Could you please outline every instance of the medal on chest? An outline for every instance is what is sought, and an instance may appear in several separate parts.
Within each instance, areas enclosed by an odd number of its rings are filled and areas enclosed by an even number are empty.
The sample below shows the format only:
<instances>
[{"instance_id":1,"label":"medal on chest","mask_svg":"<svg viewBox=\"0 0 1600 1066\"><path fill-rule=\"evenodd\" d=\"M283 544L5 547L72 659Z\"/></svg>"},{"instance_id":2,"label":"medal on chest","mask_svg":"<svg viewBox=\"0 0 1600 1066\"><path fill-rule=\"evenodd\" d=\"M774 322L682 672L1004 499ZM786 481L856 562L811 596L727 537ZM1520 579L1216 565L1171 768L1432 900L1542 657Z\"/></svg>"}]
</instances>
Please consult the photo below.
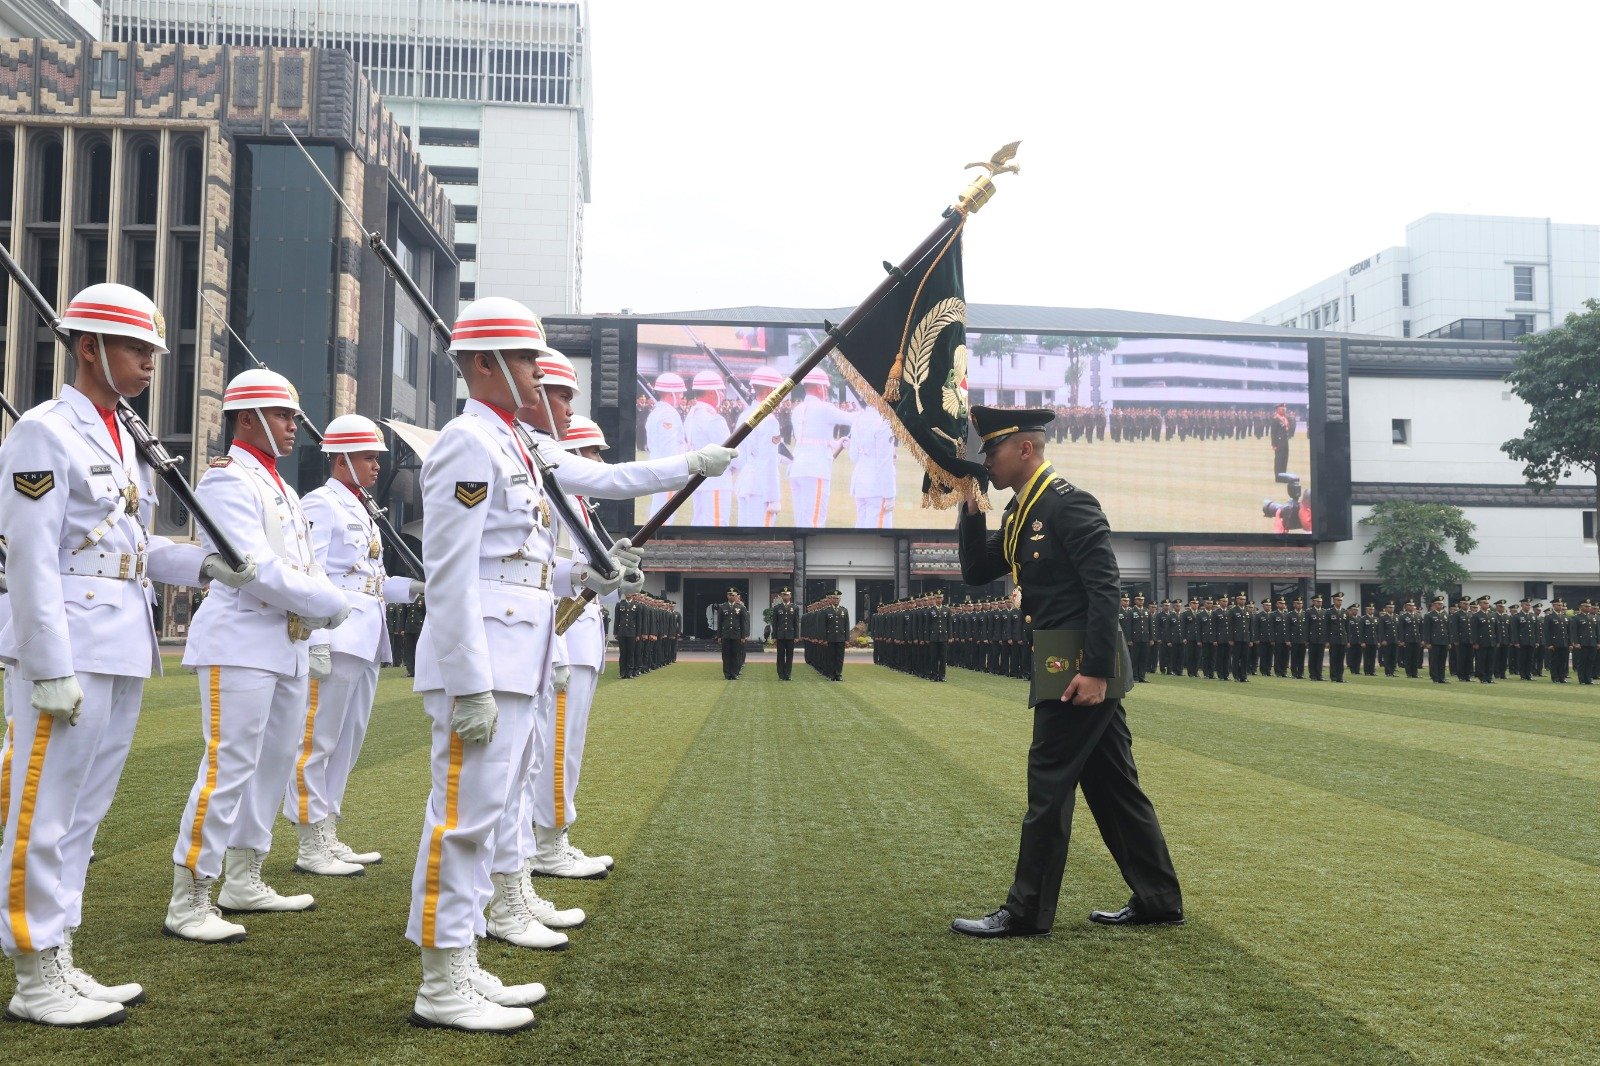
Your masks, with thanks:
<instances>
[{"instance_id":1,"label":"medal on chest","mask_svg":"<svg viewBox=\"0 0 1600 1066\"><path fill-rule=\"evenodd\" d=\"M137 516L140 500L140 496L137 481L130 479L122 494L124 501L124 509L129 516Z\"/></svg>"},{"instance_id":2,"label":"medal on chest","mask_svg":"<svg viewBox=\"0 0 1600 1066\"><path fill-rule=\"evenodd\" d=\"M381 545L378 538L374 537L369 540L368 558L375 560L379 558L381 554Z\"/></svg>"},{"instance_id":3,"label":"medal on chest","mask_svg":"<svg viewBox=\"0 0 1600 1066\"><path fill-rule=\"evenodd\" d=\"M547 499L541 498L539 505L540 520L543 527L547 529L551 528L552 520L551 511Z\"/></svg>"}]
</instances>

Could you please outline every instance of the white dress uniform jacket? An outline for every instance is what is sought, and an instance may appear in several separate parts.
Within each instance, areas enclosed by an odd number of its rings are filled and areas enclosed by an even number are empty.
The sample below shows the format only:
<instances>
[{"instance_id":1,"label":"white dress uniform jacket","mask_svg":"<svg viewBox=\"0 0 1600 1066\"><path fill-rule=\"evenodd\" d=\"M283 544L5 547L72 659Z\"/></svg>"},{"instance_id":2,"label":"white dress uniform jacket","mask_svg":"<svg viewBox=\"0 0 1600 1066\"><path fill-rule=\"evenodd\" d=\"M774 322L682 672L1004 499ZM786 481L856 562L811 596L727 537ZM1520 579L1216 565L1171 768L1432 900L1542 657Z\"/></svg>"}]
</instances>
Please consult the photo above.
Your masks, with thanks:
<instances>
[{"instance_id":1,"label":"white dress uniform jacket","mask_svg":"<svg viewBox=\"0 0 1600 1066\"><path fill-rule=\"evenodd\" d=\"M686 419L687 440L689 449L694 450L710 445L722 445L731 433L726 420L722 414L707 403L696 401L691 408ZM734 483L733 475L728 471L720 475L706 478L702 487L703 491L731 491Z\"/></svg>"},{"instance_id":2,"label":"white dress uniform jacket","mask_svg":"<svg viewBox=\"0 0 1600 1066\"><path fill-rule=\"evenodd\" d=\"M659 459L679 455L687 450L683 416L672 404L658 401L652 409L646 421L646 447L652 459Z\"/></svg>"},{"instance_id":3,"label":"white dress uniform jacket","mask_svg":"<svg viewBox=\"0 0 1600 1066\"><path fill-rule=\"evenodd\" d=\"M69 384L58 398L26 412L0 447L0 534L6 538L12 623L0 632L0 657L29 682L57 678L80 672L147 678L161 668L152 610L154 581L183 585L199 584L199 568L209 549L177 544L146 532L154 517L154 481L120 422L121 456L93 403ZM137 517L127 514L129 486L137 490Z\"/></svg>"},{"instance_id":4,"label":"white dress uniform jacket","mask_svg":"<svg viewBox=\"0 0 1600 1066\"><path fill-rule=\"evenodd\" d=\"M779 474L781 435L778 418L771 416L752 430L740 447L735 466L740 526L769 526L768 513L776 510L781 498ZM747 420L760 404L752 402L738 416L741 424Z\"/></svg>"},{"instance_id":5,"label":"white dress uniform jacket","mask_svg":"<svg viewBox=\"0 0 1600 1066\"><path fill-rule=\"evenodd\" d=\"M235 666L262 669L288 677L305 676L309 669L308 640L290 640L287 614L313 618L334 616L345 603L345 595L326 578L313 553L308 522L295 489L281 483L250 451L234 444L225 462L210 467L195 489L198 500L229 535L240 552L252 556L258 565L256 580L240 591L215 583L193 618L183 661L185 666ZM209 535L202 531L201 542L211 551Z\"/></svg>"},{"instance_id":6,"label":"white dress uniform jacket","mask_svg":"<svg viewBox=\"0 0 1600 1066\"><path fill-rule=\"evenodd\" d=\"M309 643L330 645L331 650L381 664L392 662L385 604L410 602L410 578L389 576L384 569L380 535L377 524L351 489L332 477L326 483L306 496L302 506L310 523L312 547L330 581L342 590L351 615L335 630L318 632Z\"/></svg>"},{"instance_id":7,"label":"white dress uniform jacket","mask_svg":"<svg viewBox=\"0 0 1600 1066\"><path fill-rule=\"evenodd\" d=\"M791 478L809 477L831 480L834 456L832 450L835 427L850 427L851 415L827 401L813 397L808 397L794 406L791 417L795 435L794 460L790 470Z\"/></svg>"},{"instance_id":8,"label":"white dress uniform jacket","mask_svg":"<svg viewBox=\"0 0 1600 1066\"><path fill-rule=\"evenodd\" d=\"M857 502L857 526L864 528L884 528L893 526L894 501L897 494L895 460L895 439L888 423L877 410L868 405L856 414L852 424L849 449L853 467L850 492Z\"/></svg>"}]
</instances>

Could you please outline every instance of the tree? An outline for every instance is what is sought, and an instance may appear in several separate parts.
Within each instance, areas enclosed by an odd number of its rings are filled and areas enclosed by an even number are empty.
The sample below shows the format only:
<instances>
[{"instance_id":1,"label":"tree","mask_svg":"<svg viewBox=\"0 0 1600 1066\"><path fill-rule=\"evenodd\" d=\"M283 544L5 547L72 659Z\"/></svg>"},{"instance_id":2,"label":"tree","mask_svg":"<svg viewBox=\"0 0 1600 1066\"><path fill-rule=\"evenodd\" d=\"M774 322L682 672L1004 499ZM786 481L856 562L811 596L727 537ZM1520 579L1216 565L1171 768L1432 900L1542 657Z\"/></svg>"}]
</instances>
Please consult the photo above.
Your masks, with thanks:
<instances>
[{"instance_id":1,"label":"tree","mask_svg":"<svg viewBox=\"0 0 1600 1066\"><path fill-rule=\"evenodd\" d=\"M1119 338L1088 336L1040 335L1037 339L1039 346L1047 352L1064 351L1068 361L1063 374L1063 380L1069 389L1068 406L1079 406L1079 391L1084 372L1083 361L1087 357L1095 360L1097 371L1099 356L1117 346Z\"/></svg>"},{"instance_id":2,"label":"tree","mask_svg":"<svg viewBox=\"0 0 1600 1066\"><path fill-rule=\"evenodd\" d=\"M1408 501L1385 501L1374 506L1371 513L1359 522L1373 530L1373 538L1364 550L1368 554L1379 552L1377 571L1383 591L1397 597L1423 597L1433 592L1446 590L1469 579L1471 574L1451 557L1451 551L1465 555L1476 549L1475 526L1460 508L1452 505L1419 503Z\"/></svg>"},{"instance_id":3,"label":"tree","mask_svg":"<svg viewBox=\"0 0 1600 1066\"><path fill-rule=\"evenodd\" d=\"M1575 469L1597 476L1595 504L1600 512L1600 301L1588 299L1583 314L1569 314L1562 326L1520 338L1525 353L1506 379L1512 393L1530 407L1528 426L1520 436L1502 444L1501 450L1524 464L1523 477L1537 490L1549 488Z\"/></svg>"}]
</instances>

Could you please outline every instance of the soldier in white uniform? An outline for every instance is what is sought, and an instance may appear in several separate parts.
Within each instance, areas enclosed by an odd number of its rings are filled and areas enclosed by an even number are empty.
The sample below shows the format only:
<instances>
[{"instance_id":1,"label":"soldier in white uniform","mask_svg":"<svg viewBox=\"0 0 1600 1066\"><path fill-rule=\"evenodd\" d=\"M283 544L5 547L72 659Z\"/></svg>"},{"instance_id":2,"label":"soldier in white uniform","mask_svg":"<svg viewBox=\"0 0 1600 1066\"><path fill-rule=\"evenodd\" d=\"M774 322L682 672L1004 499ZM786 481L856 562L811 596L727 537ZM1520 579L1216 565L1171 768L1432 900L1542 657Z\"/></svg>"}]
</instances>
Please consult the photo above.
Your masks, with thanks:
<instances>
[{"instance_id":1,"label":"soldier in white uniform","mask_svg":"<svg viewBox=\"0 0 1600 1066\"><path fill-rule=\"evenodd\" d=\"M688 446L692 449L721 445L730 434L727 422L720 410L725 385L722 378L713 371L700 371L694 376L693 387L696 397L685 419ZM734 480L732 474L722 473L715 477L708 477L692 497L694 525L716 527L732 526L734 518Z\"/></svg>"},{"instance_id":2,"label":"soldier in white uniform","mask_svg":"<svg viewBox=\"0 0 1600 1066\"><path fill-rule=\"evenodd\" d=\"M204 548L174 544L148 532L154 511L154 479L114 410L119 398L138 396L149 385L156 355L167 353L160 318L151 300L127 286L100 283L77 294L61 322L70 333L75 377L58 398L26 412L0 448L0 529L8 548L9 599L14 615L0 634L0 656L5 662L5 694L16 764L2 799L8 811L0 857L0 944L17 969L17 989L5 1013L11 1018L70 1028L114 1024L125 1019L124 1006L145 998L138 983L105 987L74 964L73 933L81 922L83 889L95 831L106 814L130 749L145 681L161 665L152 611L153 582L198 586L203 574L236 586L248 583L255 572L249 563L237 574Z\"/></svg>"},{"instance_id":3,"label":"soldier in white uniform","mask_svg":"<svg viewBox=\"0 0 1600 1066\"><path fill-rule=\"evenodd\" d=\"M541 755L537 777L527 781L520 827L533 820L532 849L523 837L523 869L550 877L603 878L614 863L610 856L589 857L568 840L567 829L576 816L575 795L590 706L604 659L605 637L599 602L591 602L558 643L555 687L540 706ZM579 495L573 508L587 522L584 498L628 499L662 488L677 490L699 473L711 478L724 474L738 453L715 442L677 459L609 465L581 454L550 437L542 408L534 415L541 453L558 472L563 488ZM570 431L577 380L570 361L560 353L546 352L539 355L545 393L558 429ZM584 571L588 561L574 536L569 560L557 563L557 593L574 596L582 590L570 575ZM597 426L585 419L600 444L605 444ZM493 936L496 914L492 904L489 919ZM555 797L558 779L563 793L559 805Z\"/></svg>"},{"instance_id":4,"label":"soldier in white uniform","mask_svg":"<svg viewBox=\"0 0 1600 1066\"><path fill-rule=\"evenodd\" d=\"M172 937L201 942L233 942L244 938L245 927L222 919L208 896L212 882L223 875L216 905L231 913L311 910L316 905L311 895L282 896L262 879L261 870L272 843L272 829L303 737L312 670L324 679L327 663L312 664L309 640L317 629L337 627L351 613L342 591L325 577L312 549L308 522L296 493L276 471L277 461L293 449L299 398L287 378L262 368L239 373L226 387L222 404L232 438L229 453L214 462L196 487L196 495L233 543L256 560L259 573L249 590L214 589L196 610L182 662L198 674L204 747L173 850L174 887L163 931Z\"/></svg>"},{"instance_id":5,"label":"soldier in white uniform","mask_svg":"<svg viewBox=\"0 0 1600 1066\"><path fill-rule=\"evenodd\" d=\"M851 429L849 450L852 463L851 493L856 502L856 523L858 528L892 528L894 524L894 509L897 492L895 462L896 439L886 419L869 404L865 404L854 416Z\"/></svg>"},{"instance_id":6,"label":"soldier in white uniform","mask_svg":"<svg viewBox=\"0 0 1600 1066\"><path fill-rule=\"evenodd\" d=\"M738 525L750 527L771 527L776 525L781 503L779 475L781 436L778 420L770 416L749 434L740 450L741 454L735 469L737 481ZM750 382L755 396L738 417L742 424L785 379L783 375L768 366L755 370Z\"/></svg>"},{"instance_id":7,"label":"soldier in white uniform","mask_svg":"<svg viewBox=\"0 0 1600 1066\"><path fill-rule=\"evenodd\" d=\"M676 373L668 371L658 375L653 386L658 398L646 421L646 446L652 460L679 455L689 450L681 407L687 389L682 377ZM657 493L652 498L652 512L659 511L671 496L667 493Z\"/></svg>"},{"instance_id":8,"label":"soldier in white uniform","mask_svg":"<svg viewBox=\"0 0 1600 1066\"><path fill-rule=\"evenodd\" d=\"M385 607L389 603L410 603L422 595L423 582L405 577L390 577L384 570L380 531L356 491L373 486L380 471L380 453L388 450L375 423L361 415L351 414L331 419L324 432L323 452L332 458L329 481L303 498L303 507L311 528L311 544L319 566L343 592L352 613L338 629L312 637L311 654L328 672L326 679L310 681L306 726L284 803L284 815L297 826L300 845L295 870L322 875L353 876L382 860L378 852L357 852L339 840L335 827L350 774L366 734L381 665L392 661Z\"/></svg>"},{"instance_id":9,"label":"soldier in white uniform","mask_svg":"<svg viewBox=\"0 0 1600 1066\"><path fill-rule=\"evenodd\" d=\"M484 926L483 904L491 895L490 858L508 804L520 804L521 784L535 770L535 701L550 683L554 633L553 572L555 533L552 509L515 413L531 401L540 377L536 356L548 348L542 324L527 308L509 299L488 297L468 305L454 326L452 348L470 396L462 413L446 425L423 464L421 480L424 511L423 559L429 578L429 611L419 640L415 686L432 723L432 782L415 869L406 937L422 949L423 980L410 1015L414 1025L476 1031L515 1031L535 1024L530 1006L546 995L542 984L507 986L477 965L476 941ZM616 591L640 558L621 549L610 560L616 575L609 580L590 570L584 583L601 595Z\"/></svg>"},{"instance_id":10,"label":"soldier in white uniform","mask_svg":"<svg viewBox=\"0 0 1600 1066\"><path fill-rule=\"evenodd\" d=\"M791 499L795 514L795 526L805 528L821 528L827 525L833 466L839 447L834 434L835 427L850 427L852 417L828 400L829 378L819 367L806 374L802 382L806 396L792 408L791 419L794 435L794 460L790 469Z\"/></svg>"}]
</instances>

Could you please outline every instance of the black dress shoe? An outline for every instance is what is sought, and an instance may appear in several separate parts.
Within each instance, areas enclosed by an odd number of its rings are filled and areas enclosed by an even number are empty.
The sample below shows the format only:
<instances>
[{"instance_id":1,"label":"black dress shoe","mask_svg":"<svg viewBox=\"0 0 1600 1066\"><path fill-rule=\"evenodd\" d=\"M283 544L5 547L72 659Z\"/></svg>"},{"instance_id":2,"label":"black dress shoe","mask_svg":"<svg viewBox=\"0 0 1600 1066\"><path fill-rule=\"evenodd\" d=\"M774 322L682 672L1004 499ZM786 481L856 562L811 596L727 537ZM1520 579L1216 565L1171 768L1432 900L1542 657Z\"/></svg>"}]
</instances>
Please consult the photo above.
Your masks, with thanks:
<instances>
[{"instance_id":1,"label":"black dress shoe","mask_svg":"<svg viewBox=\"0 0 1600 1066\"><path fill-rule=\"evenodd\" d=\"M955 919L951 924L952 931L961 934L981 938L1025 937L1047 935L1049 930L1023 924L1006 909L1002 908L979 919Z\"/></svg>"},{"instance_id":2,"label":"black dress shoe","mask_svg":"<svg viewBox=\"0 0 1600 1066\"><path fill-rule=\"evenodd\" d=\"M1157 925L1182 925L1185 921L1182 911L1148 912L1141 909L1135 901L1131 901L1128 905L1116 911L1093 911L1090 916L1090 921L1100 924L1119 926Z\"/></svg>"}]
</instances>

